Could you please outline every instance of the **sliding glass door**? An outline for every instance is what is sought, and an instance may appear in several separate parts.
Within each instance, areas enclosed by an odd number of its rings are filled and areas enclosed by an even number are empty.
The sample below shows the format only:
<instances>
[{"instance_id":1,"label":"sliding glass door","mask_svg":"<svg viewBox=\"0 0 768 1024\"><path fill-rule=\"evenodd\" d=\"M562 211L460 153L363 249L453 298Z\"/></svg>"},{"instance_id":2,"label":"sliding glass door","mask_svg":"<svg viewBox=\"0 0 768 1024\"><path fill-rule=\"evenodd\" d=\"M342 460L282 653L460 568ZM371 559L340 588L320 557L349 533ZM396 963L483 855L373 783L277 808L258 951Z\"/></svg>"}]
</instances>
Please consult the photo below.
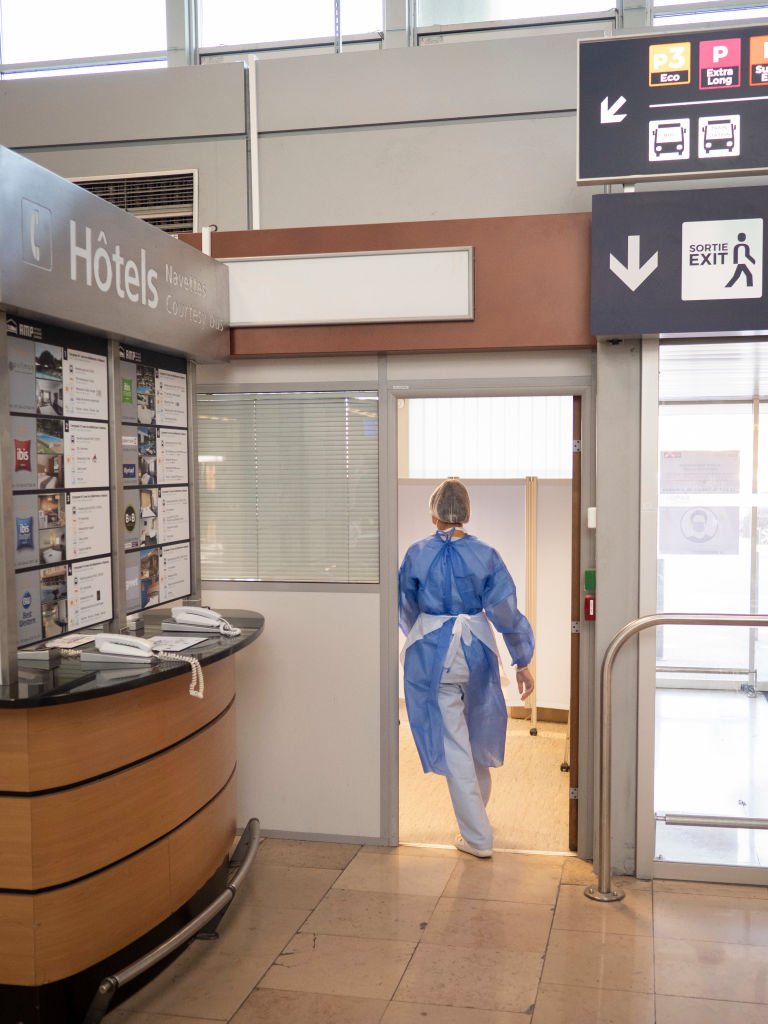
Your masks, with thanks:
<instances>
[{"instance_id":1,"label":"sliding glass door","mask_svg":"<svg viewBox=\"0 0 768 1024\"><path fill-rule=\"evenodd\" d=\"M658 612L768 614L768 364L762 343L734 342L711 344L661 344L659 351L657 572ZM686 864L755 868L768 867L768 830L738 826L741 819L768 819L768 631L742 627L673 626L656 630L655 670L656 674L653 804L653 858L657 864ZM707 823L685 821L691 816L707 819Z\"/></svg>"}]
</instances>

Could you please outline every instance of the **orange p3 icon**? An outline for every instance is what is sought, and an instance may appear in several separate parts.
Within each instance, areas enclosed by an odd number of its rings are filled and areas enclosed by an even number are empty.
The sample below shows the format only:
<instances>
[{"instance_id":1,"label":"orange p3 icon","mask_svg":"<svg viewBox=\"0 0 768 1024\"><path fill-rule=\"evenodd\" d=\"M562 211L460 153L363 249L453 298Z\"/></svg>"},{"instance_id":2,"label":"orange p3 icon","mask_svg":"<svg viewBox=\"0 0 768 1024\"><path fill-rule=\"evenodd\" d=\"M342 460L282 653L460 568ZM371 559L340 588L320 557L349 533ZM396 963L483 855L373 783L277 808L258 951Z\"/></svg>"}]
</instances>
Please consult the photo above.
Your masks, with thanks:
<instances>
[{"instance_id":1,"label":"orange p3 icon","mask_svg":"<svg viewBox=\"0 0 768 1024\"><path fill-rule=\"evenodd\" d=\"M691 42L674 42L676 43L654 44L649 46L649 86L688 85L691 80Z\"/></svg>"}]
</instances>

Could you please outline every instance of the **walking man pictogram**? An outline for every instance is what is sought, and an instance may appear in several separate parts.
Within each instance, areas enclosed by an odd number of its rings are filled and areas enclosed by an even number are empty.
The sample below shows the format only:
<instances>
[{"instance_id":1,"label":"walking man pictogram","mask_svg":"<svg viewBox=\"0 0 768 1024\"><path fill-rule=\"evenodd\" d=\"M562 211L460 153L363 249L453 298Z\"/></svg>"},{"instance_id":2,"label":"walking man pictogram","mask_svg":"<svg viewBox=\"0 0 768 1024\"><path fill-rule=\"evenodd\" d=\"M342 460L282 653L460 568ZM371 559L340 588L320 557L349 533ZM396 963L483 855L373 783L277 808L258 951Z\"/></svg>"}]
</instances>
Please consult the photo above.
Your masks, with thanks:
<instances>
[{"instance_id":1,"label":"walking man pictogram","mask_svg":"<svg viewBox=\"0 0 768 1024\"><path fill-rule=\"evenodd\" d=\"M743 231L738 234L738 244L734 247L733 254L733 260L736 265L736 268L732 277L724 287L731 288L742 275L746 278L746 287L752 288L753 284L753 275L747 264L742 260L748 260L751 264L755 265L756 261L751 254L749 246L746 242L746 235ZM743 249L743 256L740 254Z\"/></svg>"}]
</instances>

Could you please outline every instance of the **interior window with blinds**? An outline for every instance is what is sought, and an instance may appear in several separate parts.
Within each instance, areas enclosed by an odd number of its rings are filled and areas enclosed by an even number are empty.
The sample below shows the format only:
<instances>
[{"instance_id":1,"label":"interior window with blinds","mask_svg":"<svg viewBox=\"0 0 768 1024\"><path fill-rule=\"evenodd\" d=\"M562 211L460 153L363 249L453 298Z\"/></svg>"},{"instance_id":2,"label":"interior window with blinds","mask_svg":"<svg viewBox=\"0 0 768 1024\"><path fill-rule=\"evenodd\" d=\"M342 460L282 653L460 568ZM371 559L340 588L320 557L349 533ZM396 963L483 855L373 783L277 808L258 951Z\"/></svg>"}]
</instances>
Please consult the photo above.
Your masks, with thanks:
<instances>
[{"instance_id":1,"label":"interior window with blinds","mask_svg":"<svg viewBox=\"0 0 768 1024\"><path fill-rule=\"evenodd\" d=\"M354 392L202 394L198 396L201 566L203 580L245 580L283 582L378 583L379 577L378 478L378 402L376 392Z\"/></svg>"}]
</instances>

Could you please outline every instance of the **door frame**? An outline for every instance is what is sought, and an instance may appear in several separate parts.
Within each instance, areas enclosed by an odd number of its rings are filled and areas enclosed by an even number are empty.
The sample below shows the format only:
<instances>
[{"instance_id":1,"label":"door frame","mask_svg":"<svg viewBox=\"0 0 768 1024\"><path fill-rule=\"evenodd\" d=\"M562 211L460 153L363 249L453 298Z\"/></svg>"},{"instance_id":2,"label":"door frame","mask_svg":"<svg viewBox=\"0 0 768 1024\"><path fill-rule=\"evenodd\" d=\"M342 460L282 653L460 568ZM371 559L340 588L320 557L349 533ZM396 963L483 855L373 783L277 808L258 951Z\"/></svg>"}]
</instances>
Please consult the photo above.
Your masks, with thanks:
<instances>
[{"instance_id":1,"label":"door frame","mask_svg":"<svg viewBox=\"0 0 768 1024\"><path fill-rule=\"evenodd\" d=\"M569 803L569 838L579 856L588 859L592 857L594 800L594 727L599 709L594 682L594 637L592 624L581 622L580 603L583 568L594 565L595 533L587 528L587 506L594 504L594 361L592 353L578 353L589 361L589 376L562 376L555 371L549 376L547 363L557 363L558 352L509 353L509 366L502 375L491 379L460 376L445 379L419 378L417 374L395 377L386 356L380 358L380 469L381 525L382 780L381 802L383 842L396 847L399 834L399 780L397 582L398 559L397 516L397 398L571 396L574 400L574 417L578 403L581 415L580 485L578 498L573 499L572 532L572 610L579 612L580 634L572 634L571 737L575 756L570 756L571 789L576 791ZM526 373L515 374L515 363L524 360ZM574 699L574 650L576 654L576 678L579 683ZM578 534L578 548L573 542ZM574 703L579 713L574 716Z\"/></svg>"}]
</instances>

